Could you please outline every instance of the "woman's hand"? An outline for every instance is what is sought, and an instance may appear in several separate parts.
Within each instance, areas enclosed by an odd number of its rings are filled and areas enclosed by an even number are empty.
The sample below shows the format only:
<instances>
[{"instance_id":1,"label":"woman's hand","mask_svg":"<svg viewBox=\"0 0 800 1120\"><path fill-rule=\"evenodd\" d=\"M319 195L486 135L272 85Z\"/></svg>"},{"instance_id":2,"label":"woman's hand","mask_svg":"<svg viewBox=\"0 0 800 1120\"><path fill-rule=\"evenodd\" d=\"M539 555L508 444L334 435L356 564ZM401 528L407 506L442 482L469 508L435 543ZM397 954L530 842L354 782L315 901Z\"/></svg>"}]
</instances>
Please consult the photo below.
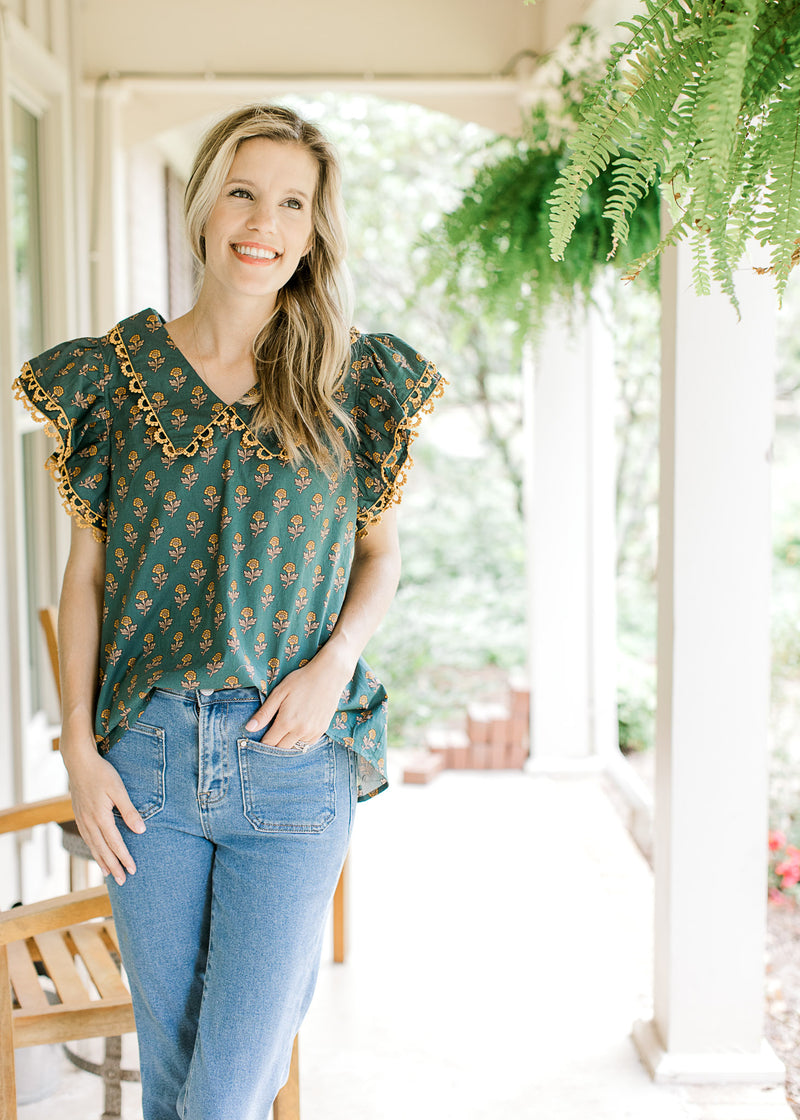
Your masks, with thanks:
<instances>
[{"instance_id":1,"label":"woman's hand","mask_svg":"<svg viewBox=\"0 0 800 1120\"><path fill-rule=\"evenodd\" d=\"M289 749L299 742L313 744L327 731L338 706L342 692L352 676L353 667L326 653L326 646L322 648L311 661L286 676L274 689L246 726L247 731L254 731L271 724L261 741L272 746Z\"/></svg>"},{"instance_id":2,"label":"woman's hand","mask_svg":"<svg viewBox=\"0 0 800 1120\"><path fill-rule=\"evenodd\" d=\"M78 752L67 749L70 790L78 829L104 876L110 874L120 886L125 882L125 873L134 874L136 867L117 826L113 811L116 806L128 828L137 833L145 832L145 825L130 799L122 781L115 768L98 754L94 744Z\"/></svg>"}]
</instances>

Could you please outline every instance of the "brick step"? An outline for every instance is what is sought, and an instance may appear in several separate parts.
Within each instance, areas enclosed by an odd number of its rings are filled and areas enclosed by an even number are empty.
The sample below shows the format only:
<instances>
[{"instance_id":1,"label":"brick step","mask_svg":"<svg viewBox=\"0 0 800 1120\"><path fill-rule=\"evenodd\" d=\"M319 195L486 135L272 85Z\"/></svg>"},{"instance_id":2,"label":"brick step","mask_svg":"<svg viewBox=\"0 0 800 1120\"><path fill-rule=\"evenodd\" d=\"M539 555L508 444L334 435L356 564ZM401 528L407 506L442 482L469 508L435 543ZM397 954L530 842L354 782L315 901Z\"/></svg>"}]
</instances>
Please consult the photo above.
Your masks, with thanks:
<instances>
[{"instance_id":1,"label":"brick step","mask_svg":"<svg viewBox=\"0 0 800 1120\"><path fill-rule=\"evenodd\" d=\"M411 753L404 768L403 781L414 784L426 784L444 769L464 770L471 769L523 769L528 756L530 701L530 691L522 674L518 673L510 677L507 701L503 703L473 702L468 705L466 717L466 730L442 728L432 728L426 732L422 751Z\"/></svg>"},{"instance_id":2,"label":"brick step","mask_svg":"<svg viewBox=\"0 0 800 1120\"><path fill-rule=\"evenodd\" d=\"M416 752L405 765L403 771L403 782L410 784L426 784L433 780L445 767L445 762L442 755L436 754Z\"/></svg>"},{"instance_id":3,"label":"brick step","mask_svg":"<svg viewBox=\"0 0 800 1120\"><path fill-rule=\"evenodd\" d=\"M432 729L425 734L424 745L428 752L443 759L443 767L454 770L477 769L522 769L528 756L527 747L522 743L470 743L466 733L458 730Z\"/></svg>"},{"instance_id":4,"label":"brick step","mask_svg":"<svg viewBox=\"0 0 800 1120\"><path fill-rule=\"evenodd\" d=\"M528 731L528 718L514 712L512 708L503 704L472 703L467 708L467 733L470 743L477 745L486 745L496 748L507 748L522 749L527 747Z\"/></svg>"}]
</instances>

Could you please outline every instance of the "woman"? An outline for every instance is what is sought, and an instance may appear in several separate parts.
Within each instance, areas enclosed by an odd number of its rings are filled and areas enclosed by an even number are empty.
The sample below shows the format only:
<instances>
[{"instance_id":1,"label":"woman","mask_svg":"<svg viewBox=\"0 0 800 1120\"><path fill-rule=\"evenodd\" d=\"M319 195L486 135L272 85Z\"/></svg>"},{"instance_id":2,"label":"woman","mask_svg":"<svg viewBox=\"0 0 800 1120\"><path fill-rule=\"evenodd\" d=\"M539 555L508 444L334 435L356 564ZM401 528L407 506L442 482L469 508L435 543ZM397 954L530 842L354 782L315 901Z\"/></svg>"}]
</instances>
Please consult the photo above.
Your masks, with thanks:
<instances>
[{"instance_id":1,"label":"woman","mask_svg":"<svg viewBox=\"0 0 800 1120\"><path fill-rule=\"evenodd\" d=\"M339 170L334 153L319 131L284 107L256 106L234 112L212 128L201 145L184 197L187 231L203 275L196 304L169 324L150 308L126 319L101 338L81 338L44 353L24 367L16 386L28 404L44 415L58 446L48 461L74 523L59 612L63 721L61 743L79 829L108 883L138 1024L145 1120L263 1120L287 1075L292 1042L314 991L325 915L346 853L356 803L385 789L386 694L359 656L397 589L399 554L393 505L403 483L414 422L442 388L434 367L397 339L349 331Z\"/></svg>"}]
</instances>

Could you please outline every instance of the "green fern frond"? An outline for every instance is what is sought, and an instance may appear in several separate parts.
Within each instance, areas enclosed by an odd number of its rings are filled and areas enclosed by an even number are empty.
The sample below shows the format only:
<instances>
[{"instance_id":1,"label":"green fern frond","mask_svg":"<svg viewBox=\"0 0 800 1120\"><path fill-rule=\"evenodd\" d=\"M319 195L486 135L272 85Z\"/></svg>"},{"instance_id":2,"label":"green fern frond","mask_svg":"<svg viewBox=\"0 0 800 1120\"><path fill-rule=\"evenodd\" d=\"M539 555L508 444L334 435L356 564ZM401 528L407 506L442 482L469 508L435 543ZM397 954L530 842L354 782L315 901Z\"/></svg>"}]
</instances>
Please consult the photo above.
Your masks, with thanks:
<instances>
[{"instance_id":1,"label":"green fern frond","mask_svg":"<svg viewBox=\"0 0 800 1120\"><path fill-rule=\"evenodd\" d=\"M613 182L604 216L612 221L612 239L615 245L626 240L630 216L656 179L667 158L665 138L678 132L682 121L672 106L686 84L682 72L677 72L670 77L672 89L671 96L664 97L661 103L647 104L640 113L641 122L638 134L632 137L629 148L631 154L613 161ZM691 67L694 53L690 48L686 56L686 65ZM641 89L633 95L635 100L642 93Z\"/></svg>"},{"instance_id":2,"label":"green fern frond","mask_svg":"<svg viewBox=\"0 0 800 1120\"><path fill-rule=\"evenodd\" d=\"M648 15L620 24L633 32L630 43L614 48L606 77L586 112L582 125L571 144L571 158L553 192L553 213L551 217L551 252L555 260L563 259L564 249L573 231L581 196L594 176L604 171L623 148L636 150L642 123L656 116L665 122L672 120L672 108L685 80L687 61L697 55L697 49L687 48L684 40L687 21L693 17L692 8L681 0L668 0L658 3L647 0ZM630 211L623 198L616 209L615 239L620 240ZM619 80L613 68L625 56L629 68ZM633 188L632 176L622 173L619 188L624 197L626 184ZM656 37L656 46L643 40L646 34ZM639 178L641 186L649 176L645 172ZM652 152L643 155L645 160L652 157Z\"/></svg>"},{"instance_id":3,"label":"green fern frond","mask_svg":"<svg viewBox=\"0 0 800 1120\"><path fill-rule=\"evenodd\" d=\"M708 248L705 235L696 231L692 236L690 243L692 254L692 274L695 291L700 295L709 294L711 290L710 275L710 270L708 258Z\"/></svg>"},{"instance_id":4,"label":"green fern frond","mask_svg":"<svg viewBox=\"0 0 800 1120\"><path fill-rule=\"evenodd\" d=\"M686 236L687 231L690 227L688 216L684 214L679 217L669 230L653 248L640 255L630 262L623 274L623 279L629 281L638 279L648 266L658 259L665 250L674 246Z\"/></svg>"},{"instance_id":5,"label":"green fern frond","mask_svg":"<svg viewBox=\"0 0 800 1120\"><path fill-rule=\"evenodd\" d=\"M780 92L770 114L770 122L774 130L774 145L771 151L771 178L766 187L765 207L756 220L756 235L761 244L769 246L778 295L782 296L791 269L797 261L800 244L800 67L792 73Z\"/></svg>"},{"instance_id":6,"label":"green fern frond","mask_svg":"<svg viewBox=\"0 0 800 1120\"><path fill-rule=\"evenodd\" d=\"M717 184L726 180L728 164L736 141L742 106L742 93L758 7L757 0L726 0L709 31L710 59L697 89L694 114L699 142L696 157L701 162L706 161Z\"/></svg>"},{"instance_id":7,"label":"green fern frond","mask_svg":"<svg viewBox=\"0 0 800 1120\"><path fill-rule=\"evenodd\" d=\"M773 93L784 80L789 68L800 65L800 0L780 0L763 6L752 42L752 47L745 74L743 94L743 103L751 106L766 105Z\"/></svg>"},{"instance_id":8,"label":"green fern frond","mask_svg":"<svg viewBox=\"0 0 800 1120\"><path fill-rule=\"evenodd\" d=\"M555 260L562 259L574 230L581 197L593 180L612 164L613 176L606 213L612 224L612 246L623 245L645 187L657 173L678 217L657 250L638 257L628 272L637 273L668 244L691 234L695 277L699 290L705 291L712 276L735 303L734 272L753 234L769 249L779 296L800 253L800 0L645 0L646 12L621 25L631 36L612 50L604 79L597 85L571 146L570 157L553 191L550 219L550 252Z\"/></svg>"}]
</instances>

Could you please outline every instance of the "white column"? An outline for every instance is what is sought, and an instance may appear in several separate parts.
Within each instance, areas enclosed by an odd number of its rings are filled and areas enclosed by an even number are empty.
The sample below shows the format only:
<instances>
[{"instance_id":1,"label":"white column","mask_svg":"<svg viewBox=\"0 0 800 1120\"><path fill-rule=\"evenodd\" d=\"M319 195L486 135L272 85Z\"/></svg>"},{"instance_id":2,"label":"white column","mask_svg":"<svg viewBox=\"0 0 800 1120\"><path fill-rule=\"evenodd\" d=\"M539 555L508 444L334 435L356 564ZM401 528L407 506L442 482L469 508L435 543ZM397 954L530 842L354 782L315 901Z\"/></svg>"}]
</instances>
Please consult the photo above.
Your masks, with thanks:
<instances>
[{"instance_id":1,"label":"white column","mask_svg":"<svg viewBox=\"0 0 800 1120\"><path fill-rule=\"evenodd\" d=\"M588 538L587 570L588 582L588 679L590 742L599 759L605 763L611 758L620 758L617 702L616 516L616 439L615 432L616 384L610 303L599 286L594 293L598 304L590 309L588 322L590 367L588 372L587 445L588 471L587 496Z\"/></svg>"},{"instance_id":2,"label":"white column","mask_svg":"<svg viewBox=\"0 0 800 1120\"><path fill-rule=\"evenodd\" d=\"M781 1082L783 1068L762 1037L766 902L767 816L767 732L769 693L770 474L776 298L770 281L741 268L736 278L743 311L740 324L724 296L697 297L692 293L690 254L684 245L662 260L662 367L657 754L655 844L656 880L654 1018L635 1025L633 1037L657 1080Z\"/></svg>"},{"instance_id":3,"label":"white column","mask_svg":"<svg viewBox=\"0 0 800 1120\"><path fill-rule=\"evenodd\" d=\"M127 197L126 160L123 139L123 106L128 94L111 79L94 88L87 112L93 157L89 186L90 202L89 229L90 279L92 307L92 330L102 334L135 309L129 306L128 293Z\"/></svg>"},{"instance_id":4,"label":"white column","mask_svg":"<svg viewBox=\"0 0 800 1120\"><path fill-rule=\"evenodd\" d=\"M583 321L579 313L573 323L554 313L533 358L532 368L526 369L528 466L527 517L530 617L529 662L532 696L531 731L532 766L535 770L600 764L601 756L616 748L614 537L614 390L613 352L608 330L594 310Z\"/></svg>"}]
</instances>

